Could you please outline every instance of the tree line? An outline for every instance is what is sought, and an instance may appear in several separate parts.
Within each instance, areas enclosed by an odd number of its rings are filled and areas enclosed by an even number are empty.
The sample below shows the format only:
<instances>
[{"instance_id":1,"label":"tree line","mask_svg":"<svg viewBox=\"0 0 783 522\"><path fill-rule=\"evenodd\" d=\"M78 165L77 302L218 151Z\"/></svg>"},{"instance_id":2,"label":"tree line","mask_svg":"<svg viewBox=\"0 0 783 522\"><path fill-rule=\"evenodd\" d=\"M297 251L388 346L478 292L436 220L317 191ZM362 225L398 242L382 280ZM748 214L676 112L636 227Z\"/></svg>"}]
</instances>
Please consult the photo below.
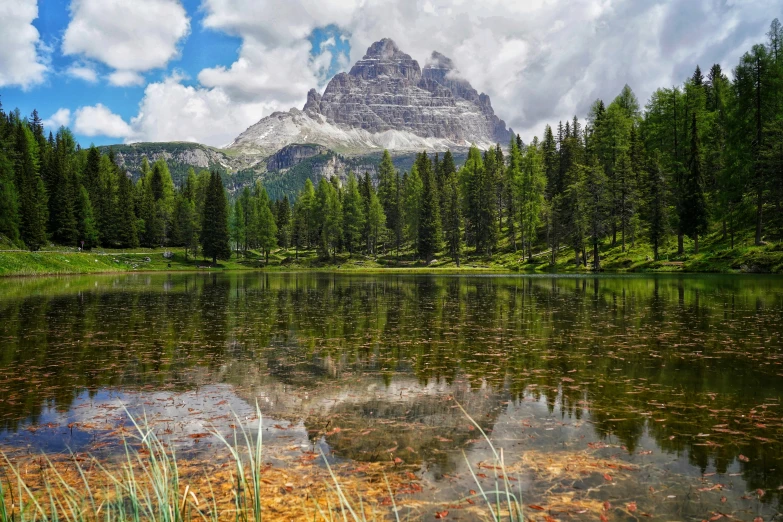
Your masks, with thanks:
<instances>
[{"instance_id":1,"label":"tree line","mask_svg":"<svg viewBox=\"0 0 783 522\"><path fill-rule=\"evenodd\" d=\"M440 253L459 263L466 249L487 258L502 250L520 252L529 259L539 250L549 252L553 263L561 249L571 249L575 263L600 269L601 246L627 248L642 240L648 243L656 260L669 239L677 238L677 253L685 253L685 238L691 238L693 250L698 254L700 238L713 229L734 247L736 237L751 231L758 246L768 237L780 241L783 230L783 30L777 19L771 23L767 44L758 44L742 56L730 80L716 63L705 76L699 67L682 85L657 89L643 108L628 85L609 103L596 99L583 123L577 118L544 128L543 138L524 144L517 135L504 150L500 145L484 152L471 147L464 165L458 169L450 151L436 155L419 154L409 172L399 172L385 150L375 179L350 173L343 183L338 178L307 180L292 204L287 197L271 202L262 183L245 188L230 203L218 173L190 171L180 187L175 187L165 161L144 162L140 179L135 184L117 164L112 151L102 155L95 147L82 150L66 128L45 137L42 123L35 110L30 118L0 110L0 234L35 251L49 241L60 244L125 248L174 246L218 260L259 250L267 261L273 249L316 250L324 258L343 253L373 255L411 253L428 264Z\"/></svg>"}]
</instances>

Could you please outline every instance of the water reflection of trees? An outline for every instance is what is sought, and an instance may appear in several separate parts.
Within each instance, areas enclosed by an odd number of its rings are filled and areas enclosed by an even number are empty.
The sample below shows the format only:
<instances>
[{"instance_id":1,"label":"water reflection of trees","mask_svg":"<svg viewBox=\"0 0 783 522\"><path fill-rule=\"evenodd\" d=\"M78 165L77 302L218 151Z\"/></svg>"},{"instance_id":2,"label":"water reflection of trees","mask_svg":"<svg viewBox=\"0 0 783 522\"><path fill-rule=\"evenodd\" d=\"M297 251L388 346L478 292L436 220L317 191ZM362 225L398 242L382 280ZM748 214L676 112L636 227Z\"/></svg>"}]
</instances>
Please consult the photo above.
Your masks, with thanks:
<instances>
[{"instance_id":1,"label":"water reflection of trees","mask_svg":"<svg viewBox=\"0 0 783 522\"><path fill-rule=\"evenodd\" d=\"M137 276L69 279L67 290L56 284L14 282L0 305L0 422L5 429L14 429L22 419L35 420L46 405L66 410L78 394L106 387L193 386L189 373L197 367L218 380L225 365L252 365L255 371L300 386L323 386L346 374L371 373L392 382L397 373L413 374L419 382L451 382L461 374L476 388L485 384L519 398L525 395L544 400L552 413L578 418L589 412L598 434L615 437L632 452L647 431L664 450L686 454L694 466L725 471L741 453L751 460L741 464L752 487L776 487L783 456L774 441L781 440L781 407L775 398L782 396L781 365L783 286L776 278L707 277L529 278L401 276L351 276L255 273L231 275ZM36 291L25 292L25 283Z\"/></svg>"}]
</instances>

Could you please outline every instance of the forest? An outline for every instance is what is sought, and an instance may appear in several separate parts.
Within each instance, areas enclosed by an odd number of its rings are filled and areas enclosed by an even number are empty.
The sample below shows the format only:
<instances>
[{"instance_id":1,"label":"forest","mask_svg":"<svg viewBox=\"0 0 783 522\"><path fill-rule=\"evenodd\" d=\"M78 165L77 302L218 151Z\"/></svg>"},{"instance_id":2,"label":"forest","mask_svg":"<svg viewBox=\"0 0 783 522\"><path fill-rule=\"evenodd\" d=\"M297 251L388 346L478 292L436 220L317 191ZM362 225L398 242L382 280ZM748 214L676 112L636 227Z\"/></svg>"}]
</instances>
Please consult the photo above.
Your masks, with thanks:
<instances>
[{"instance_id":1,"label":"forest","mask_svg":"<svg viewBox=\"0 0 783 522\"><path fill-rule=\"evenodd\" d=\"M428 264L441 255L458 265L466 255L490 258L502 252L514 252L524 259L547 254L554 265L560 252L572 252L573 264L599 270L605 248L631 249L639 243L649 246L650 258L657 260L667 245L676 245L676 255L699 252L700 240L712 233L732 248L745 237L758 246L783 239L783 29L777 18L771 24L767 40L743 54L730 77L715 63L705 74L698 65L682 85L657 89L643 107L627 84L612 101L595 100L584 120L576 118L545 128L541 137L524 144L519 137L485 152L471 147L464 165L458 168L450 151L440 154L420 153L408 172L395 170L390 153L384 152L375 180L367 173L311 182L308 178L295 199L270 199L261 179L229 199L218 172L190 170L177 187L164 160L143 164L141 178L135 183L116 163L113 150L82 149L66 127L47 135L36 111L27 117L0 109L0 234L10 245L35 251L50 245L91 248L181 247L188 254L214 260L255 255L267 261L274 250L284 249L297 259L302 251L316 251L321 260L335 259L339 255L409 257Z\"/></svg>"}]
</instances>

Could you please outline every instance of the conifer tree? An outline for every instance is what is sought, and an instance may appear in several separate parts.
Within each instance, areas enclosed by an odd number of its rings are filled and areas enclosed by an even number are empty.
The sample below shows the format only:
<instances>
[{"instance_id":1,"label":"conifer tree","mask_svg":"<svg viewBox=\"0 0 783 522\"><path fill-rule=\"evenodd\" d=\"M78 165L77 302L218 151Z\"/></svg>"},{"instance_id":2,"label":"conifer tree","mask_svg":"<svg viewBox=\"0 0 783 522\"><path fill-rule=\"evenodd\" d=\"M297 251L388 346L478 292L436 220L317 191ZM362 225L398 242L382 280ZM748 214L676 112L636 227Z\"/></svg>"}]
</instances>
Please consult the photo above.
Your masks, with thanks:
<instances>
[{"instance_id":1,"label":"conifer tree","mask_svg":"<svg viewBox=\"0 0 783 522\"><path fill-rule=\"evenodd\" d=\"M118 246L122 248L134 248L139 246L139 237L137 227L137 218L134 211L133 190L133 185L131 179L123 172L119 169L116 170L117 184L116 219L116 238ZM195 214L190 218L195 221ZM189 247L195 242L192 239Z\"/></svg>"},{"instance_id":2,"label":"conifer tree","mask_svg":"<svg viewBox=\"0 0 783 522\"><path fill-rule=\"evenodd\" d=\"M225 260L230 258L231 254L229 243L228 218L228 204L220 174L214 171L210 173L210 180L205 195L203 213L201 223L201 232L200 239L202 252L205 257L211 257L213 265L220 259ZM152 190L147 192L152 196Z\"/></svg>"},{"instance_id":3,"label":"conifer tree","mask_svg":"<svg viewBox=\"0 0 783 522\"><path fill-rule=\"evenodd\" d=\"M277 242L280 247L285 248L289 247L291 239L291 206L287 195L284 195L283 199L277 201L275 207L275 214L277 229Z\"/></svg>"},{"instance_id":4,"label":"conifer tree","mask_svg":"<svg viewBox=\"0 0 783 522\"><path fill-rule=\"evenodd\" d=\"M404 191L404 201L405 235L408 241L412 242L416 246L418 242L419 223L420 219L423 184L418 169L418 162L413 165L409 174L405 175L403 179Z\"/></svg>"},{"instance_id":5,"label":"conifer tree","mask_svg":"<svg viewBox=\"0 0 783 522\"><path fill-rule=\"evenodd\" d=\"M244 218L243 220L244 211L241 199L237 199L234 204L230 214L229 225L231 241L234 243L235 250L238 257L245 239Z\"/></svg>"},{"instance_id":6,"label":"conifer tree","mask_svg":"<svg viewBox=\"0 0 783 522\"><path fill-rule=\"evenodd\" d=\"M343 237L345 246L351 255L357 251L360 247L362 234L365 224L364 204L359 190L358 183L354 174L350 171L344 192L342 210L343 208Z\"/></svg>"},{"instance_id":7,"label":"conifer tree","mask_svg":"<svg viewBox=\"0 0 783 522\"><path fill-rule=\"evenodd\" d=\"M377 254L377 244L381 238L386 224L386 217L379 199L376 192L369 179L369 176L366 176L367 197L368 201L366 206L367 210L366 218L367 224L368 239L367 250L368 254L373 255Z\"/></svg>"},{"instance_id":8,"label":"conifer tree","mask_svg":"<svg viewBox=\"0 0 783 522\"><path fill-rule=\"evenodd\" d=\"M699 254L699 235L706 233L708 225L708 215L702 177L702 162L696 112L693 112L691 130L691 151L689 161L689 169L684 183L683 192L684 198L680 220L683 233L694 239L694 253Z\"/></svg>"},{"instance_id":9,"label":"conifer tree","mask_svg":"<svg viewBox=\"0 0 783 522\"><path fill-rule=\"evenodd\" d=\"M18 122L16 132L16 153L15 182L19 196L20 232L21 239L30 250L35 251L46 243L47 203L47 197L43 180L39 174L40 163L38 143L29 127L21 122Z\"/></svg>"},{"instance_id":10,"label":"conifer tree","mask_svg":"<svg viewBox=\"0 0 783 522\"><path fill-rule=\"evenodd\" d=\"M645 207L646 221L648 225L648 236L652 247L654 261L659 260L659 252L665 239L668 229L668 208L666 188L666 181L661 163L659 151L655 151L649 162L647 170L647 177Z\"/></svg>"},{"instance_id":11,"label":"conifer tree","mask_svg":"<svg viewBox=\"0 0 783 522\"><path fill-rule=\"evenodd\" d=\"M14 173L13 164L3 149L2 141L0 141L0 235L14 243L19 240L19 203L17 191L14 182ZM4 117L2 111L0 111L0 118Z\"/></svg>"},{"instance_id":12,"label":"conifer tree","mask_svg":"<svg viewBox=\"0 0 783 522\"><path fill-rule=\"evenodd\" d=\"M91 248L98 245L99 241L99 235L96 221L94 215L88 192L84 186L80 186L78 204L76 210L76 218L78 225L77 236L80 242L83 241L85 248Z\"/></svg>"},{"instance_id":13,"label":"conifer tree","mask_svg":"<svg viewBox=\"0 0 783 522\"><path fill-rule=\"evenodd\" d=\"M259 247L262 251L264 256L265 262L268 263L271 250L277 246L277 227L273 213L271 209L267 191L259 181L256 185L254 198L256 207L255 215L256 221L255 228Z\"/></svg>"},{"instance_id":14,"label":"conifer tree","mask_svg":"<svg viewBox=\"0 0 783 522\"><path fill-rule=\"evenodd\" d=\"M422 182L422 186L419 209L417 254L429 265L437 252L442 248L442 234L438 190L433 165L424 151L418 157L416 164Z\"/></svg>"},{"instance_id":15,"label":"conifer tree","mask_svg":"<svg viewBox=\"0 0 783 522\"><path fill-rule=\"evenodd\" d=\"M444 193L443 198L444 203L443 214L443 228L446 245L449 255L459 268L463 244L462 231L462 215L461 206L456 174L452 174L445 177L443 189Z\"/></svg>"}]
</instances>

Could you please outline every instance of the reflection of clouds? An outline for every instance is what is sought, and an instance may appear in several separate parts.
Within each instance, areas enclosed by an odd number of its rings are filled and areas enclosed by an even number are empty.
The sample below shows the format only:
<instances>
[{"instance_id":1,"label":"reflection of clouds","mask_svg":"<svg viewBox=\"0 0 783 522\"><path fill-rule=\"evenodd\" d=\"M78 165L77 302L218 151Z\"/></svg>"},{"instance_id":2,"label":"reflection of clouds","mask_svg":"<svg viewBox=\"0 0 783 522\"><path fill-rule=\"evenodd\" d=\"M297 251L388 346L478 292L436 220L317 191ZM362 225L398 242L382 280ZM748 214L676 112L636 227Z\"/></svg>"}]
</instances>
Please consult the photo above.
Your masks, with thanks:
<instances>
[{"instance_id":1,"label":"reflection of clouds","mask_svg":"<svg viewBox=\"0 0 783 522\"><path fill-rule=\"evenodd\" d=\"M19 446L20 439L34 446L55 451L89 449L89 445L97 440L117 440L123 435L133 438L138 434L126 412L142 427L149 426L158 437L179 448L203 443L214 444L219 440L210 434L216 430L229 440L233 441L232 426L236 426L240 440L239 425L255 438L258 425L255 406L237 395L231 385L216 384L185 392L101 390L91 395L86 391L77 397L67 412L60 412L51 407L45 409L35 427L12 433L8 432L0 435L0 440ZM301 423L291 426L288 422L261 415L264 444L307 444L306 431Z\"/></svg>"}]
</instances>

